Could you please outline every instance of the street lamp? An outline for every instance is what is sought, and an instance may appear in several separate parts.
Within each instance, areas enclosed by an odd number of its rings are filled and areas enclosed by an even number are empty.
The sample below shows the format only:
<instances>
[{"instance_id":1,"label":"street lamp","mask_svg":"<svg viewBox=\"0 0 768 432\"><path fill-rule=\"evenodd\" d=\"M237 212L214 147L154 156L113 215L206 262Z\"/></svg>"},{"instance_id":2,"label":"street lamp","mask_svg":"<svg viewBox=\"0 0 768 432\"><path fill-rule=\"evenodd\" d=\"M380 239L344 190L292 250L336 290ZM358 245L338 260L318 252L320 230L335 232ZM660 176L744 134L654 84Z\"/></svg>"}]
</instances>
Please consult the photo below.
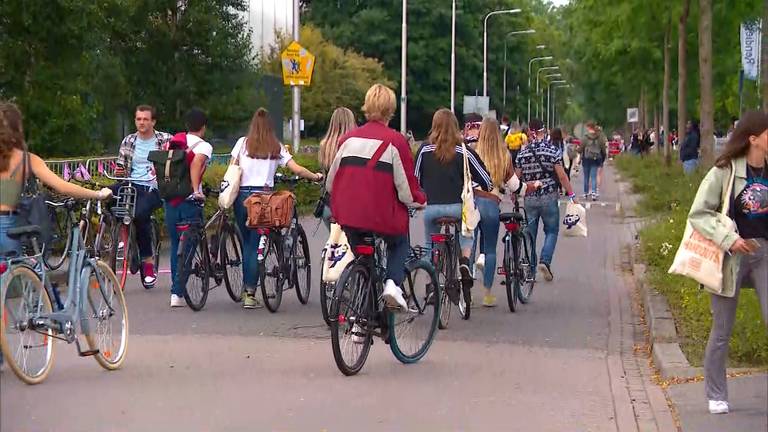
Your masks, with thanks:
<instances>
[{"instance_id":1,"label":"street lamp","mask_svg":"<svg viewBox=\"0 0 768 432\"><path fill-rule=\"evenodd\" d=\"M537 57L533 58L529 61L528 72L528 101L527 106L528 104L527 115L527 122L530 123L531 117L531 102L530 98L531 88L531 68L533 63L539 61L546 61L554 59L552 56L544 56L542 57Z\"/></svg>"},{"instance_id":2,"label":"street lamp","mask_svg":"<svg viewBox=\"0 0 768 432\"><path fill-rule=\"evenodd\" d=\"M552 127L551 126L550 122L551 96L551 89L553 84L563 84L567 82L568 81L562 80L554 80L556 81L551 81L548 83L547 100L547 120L546 118L547 123L546 123L548 128ZM560 75L562 74L557 74Z\"/></svg>"},{"instance_id":3,"label":"street lamp","mask_svg":"<svg viewBox=\"0 0 768 432\"><path fill-rule=\"evenodd\" d=\"M569 84L560 84L552 86L553 91L552 94L552 114L551 123L555 126L557 126L556 108L556 92L557 88L562 88L571 87L571 85Z\"/></svg>"},{"instance_id":4,"label":"street lamp","mask_svg":"<svg viewBox=\"0 0 768 432\"><path fill-rule=\"evenodd\" d=\"M407 127L406 123L407 119L407 97L406 84L407 50L407 0L403 0L402 5L402 22L401 45L401 101L400 112L401 116L400 123L401 134L406 135L407 131Z\"/></svg>"},{"instance_id":5,"label":"street lamp","mask_svg":"<svg viewBox=\"0 0 768 432\"><path fill-rule=\"evenodd\" d=\"M510 9L508 10L501 10L493 11L487 14L484 19L483 47L483 96L487 96L487 26L488 20L492 15L501 14L513 14L520 13L522 9Z\"/></svg>"},{"instance_id":6,"label":"street lamp","mask_svg":"<svg viewBox=\"0 0 768 432\"><path fill-rule=\"evenodd\" d=\"M455 98L455 61L456 31L456 0L452 0L452 18L451 41L451 68L450 91L451 91L450 98L450 108L452 112L454 112Z\"/></svg>"},{"instance_id":7,"label":"street lamp","mask_svg":"<svg viewBox=\"0 0 768 432\"><path fill-rule=\"evenodd\" d=\"M537 98L540 93L539 81L540 73L543 71L550 71L559 70L559 66L547 66L549 67L545 67L539 68L537 71L536 88L536 92ZM540 117L540 112L539 110L540 104L537 100L537 111L536 113L537 117Z\"/></svg>"},{"instance_id":8,"label":"street lamp","mask_svg":"<svg viewBox=\"0 0 768 432\"><path fill-rule=\"evenodd\" d=\"M526 30L509 32L506 36L504 42L504 61L503 84L503 112L507 111L506 110L506 97L507 93L506 89L507 85L507 44L509 36L528 34L532 34L537 31L534 29L528 29Z\"/></svg>"}]
</instances>

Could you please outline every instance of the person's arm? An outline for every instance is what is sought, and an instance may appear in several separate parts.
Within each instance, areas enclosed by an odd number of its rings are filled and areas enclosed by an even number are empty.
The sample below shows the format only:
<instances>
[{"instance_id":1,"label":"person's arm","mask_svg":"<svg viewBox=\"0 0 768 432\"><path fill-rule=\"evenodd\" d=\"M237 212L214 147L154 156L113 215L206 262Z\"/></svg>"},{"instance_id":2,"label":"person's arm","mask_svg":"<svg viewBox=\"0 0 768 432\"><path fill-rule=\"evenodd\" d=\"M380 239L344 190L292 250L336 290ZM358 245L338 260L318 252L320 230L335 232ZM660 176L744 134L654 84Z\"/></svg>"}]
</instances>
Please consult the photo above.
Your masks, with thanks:
<instances>
[{"instance_id":1,"label":"person's arm","mask_svg":"<svg viewBox=\"0 0 768 432\"><path fill-rule=\"evenodd\" d=\"M122 140L118 150L118 154L116 162L115 175L121 177L125 175L126 171L129 167L125 166L128 164L129 141L130 135L128 135Z\"/></svg>"},{"instance_id":2,"label":"person's arm","mask_svg":"<svg viewBox=\"0 0 768 432\"><path fill-rule=\"evenodd\" d=\"M196 154L194 157L190 166L190 173L192 186L194 194L197 194L200 190L200 185L202 181L202 174L206 163L208 158L206 154Z\"/></svg>"},{"instance_id":3,"label":"person's arm","mask_svg":"<svg viewBox=\"0 0 768 432\"><path fill-rule=\"evenodd\" d=\"M320 173L313 173L309 170L295 162L292 158L286 165L289 170L295 174L305 179L313 181L320 181L323 179L323 175Z\"/></svg>"},{"instance_id":4,"label":"person's arm","mask_svg":"<svg viewBox=\"0 0 768 432\"><path fill-rule=\"evenodd\" d=\"M491 178L484 164L477 154L467 146L468 154L467 154L469 165L469 169L472 180L479 185L482 190L487 191L491 191L494 186Z\"/></svg>"},{"instance_id":5,"label":"person's arm","mask_svg":"<svg viewBox=\"0 0 768 432\"><path fill-rule=\"evenodd\" d=\"M575 195L572 186L562 165L559 163L554 165L554 170L558 178L560 183L565 189L568 197L575 198Z\"/></svg>"},{"instance_id":6,"label":"person's arm","mask_svg":"<svg viewBox=\"0 0 768 432\"><path fill-rule=\"evenodd\" d=\"M404 141L403 143L393 143L394 151L392 158L392 162L394 182L399 201L408 207L423 207L426 203L427 197L420 187L418 180L414 174L414 163L410 148Z\"/></svg>"},{"instance_id":7,"label":"person's arm","mask_svg":"<svg viewBox=\"0 0 768 432\"><path fill-rule=\"evenodd\" d=\"M721 205L724 183L730 179L730 170L714 167L709 172L700 185L688 215L688 220L693 228L702 235L711 240L723 250L730 250L740 238L732 224L724 224L718 216Z\"/></svg>"},{"instance_id":8,"label":"person's arm","mask_svg":"<svg viewBox=\"0 0 768 432\"><path fill-rule=\"evenodd\" d=\"M63 195L78 199L93 199L104 200L109 198L113 192L107 188L96 191L84 188L73 183L66 182L56 174L50 170L42 159L38 156L30 153L29 158L32 172L41 182L55 191Z\"/></svg>"}]
</instances>

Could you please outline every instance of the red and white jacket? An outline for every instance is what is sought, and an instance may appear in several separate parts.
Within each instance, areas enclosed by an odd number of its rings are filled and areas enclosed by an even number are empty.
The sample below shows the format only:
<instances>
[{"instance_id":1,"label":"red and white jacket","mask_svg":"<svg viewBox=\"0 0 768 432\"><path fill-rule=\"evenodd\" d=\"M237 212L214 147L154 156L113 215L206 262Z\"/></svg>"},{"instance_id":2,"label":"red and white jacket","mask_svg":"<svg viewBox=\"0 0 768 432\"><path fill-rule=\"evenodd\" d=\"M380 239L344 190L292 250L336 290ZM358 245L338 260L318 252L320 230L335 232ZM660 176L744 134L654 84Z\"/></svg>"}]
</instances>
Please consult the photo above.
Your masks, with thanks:
<instances>
[{"instance_id":1,"label":"red and white jacket","mask_svg":"<svg viewBox=\"0 0 768 432\"><path fill-rule=\"evenodd\" d=\"M342 226L371 232L384 235L404 235L408 233L409 225L408 207L422 207L426 202L426 196L420 187L414 173L414 162L408 142L400 133L379 122L371 121L339 138L339 149L327 177L327 189L331 197L331 211L337 222Z\"/></svg>"}]
</instances>

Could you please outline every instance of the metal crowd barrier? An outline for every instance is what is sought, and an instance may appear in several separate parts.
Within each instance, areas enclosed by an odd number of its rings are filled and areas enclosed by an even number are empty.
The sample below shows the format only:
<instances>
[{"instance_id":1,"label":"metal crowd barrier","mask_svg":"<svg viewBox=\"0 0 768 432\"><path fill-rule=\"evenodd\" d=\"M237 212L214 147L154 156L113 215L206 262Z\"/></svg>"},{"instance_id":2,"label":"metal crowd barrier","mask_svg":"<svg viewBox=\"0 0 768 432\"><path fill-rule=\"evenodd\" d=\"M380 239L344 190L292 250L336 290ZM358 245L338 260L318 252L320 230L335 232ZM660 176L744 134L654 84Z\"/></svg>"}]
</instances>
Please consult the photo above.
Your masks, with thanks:
<instances>
[{"instance_id":1,"label":"metal crowd barrier","mask_svg":"<svg viewBox=\"0 0 768 432\"><path fill-rule=\"evenodd\" d=\"M76 178L87 178L99 176L104 176L105 174L114 175L114 171L116 167L117 156L110 156L108 157L84 158L78 158L58 160L46 160L45 162L49 169L67 181ZM230 157L229 153L212 154L211 163L228 164Z\"/></svg>"}]
</instances>

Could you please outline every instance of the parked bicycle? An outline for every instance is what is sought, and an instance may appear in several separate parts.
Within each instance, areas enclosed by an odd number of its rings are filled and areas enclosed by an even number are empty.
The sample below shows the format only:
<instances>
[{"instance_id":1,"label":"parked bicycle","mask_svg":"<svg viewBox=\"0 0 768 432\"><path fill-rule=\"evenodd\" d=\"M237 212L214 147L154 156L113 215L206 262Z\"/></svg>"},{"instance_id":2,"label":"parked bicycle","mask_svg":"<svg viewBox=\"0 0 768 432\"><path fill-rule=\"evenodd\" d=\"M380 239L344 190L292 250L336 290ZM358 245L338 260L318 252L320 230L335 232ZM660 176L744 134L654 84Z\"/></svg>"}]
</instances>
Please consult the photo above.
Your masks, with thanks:
<instances>
[{"instance_id":1,"label":"parked bicycle","mask_svg":"<svg viewBox=\"0 0 768 432\"><path fill-rule=\"evenodd\" d=\"M461 235L461 220L453 217L442 217L434 222L440 226L440 232L429 234L432 242L432 262L435 268L438 283L445 292L441 309L439 324L439 329L446 329L450 318L452 303L457 306L462 319L469 320L471 312L471 289L462 284L459 268L459 260L461 256L461 248L459 242L459 235Z\"/></svg>"},{"instance_id":2,"label":"parked bicycle","mask_svg":"<svg viewBox=\"0 0 768 432\"><path fill-rule=\"evenodd\" d=\"M112 252L105 258L116 274L120 283L121 289L124 289L128 274L140 273L142 285L146 288L152 288L146 284L141 264L142 260L138 247L136 227L134 223L137 192L132 182L137 181L152 181L156 177L148 178L115 177L105 173L107 178L124 183L117 189L116 202L110 209L112 217L102 218L97 236L101 240L94 246L98 250L111 250ZM152 256L155 272L159 271L161 246L161 233L159 224L154 216L150 216L151 226L150 232L152 249ZM109 249L103 244L108 238L113 247ZM107 231L112 235L106 235Z\"/></svg>"},{"instance_id":3,"label":"parked bicycle","mask_svg":"<svg viewBox=\"0 0 768 432\"><path fill-rule=\"evenodd\" d=\"M108 370L118 369L125 360L128 336L128 316L124 296L114 273L105 262L95 258L85 247L81 233L87 226L92 206L89 200L79 222L72 225L69 249L68 291L66 299L61 303L56 289L48 279L42 253L37 240L42 232L38 226L24 226L9 229L6 235L23 243L25 254L19 257L0 257L0 310L2 314L0 321L0 349L13 372L26 384L37 384L46 379L52 367L54 356L54 340L62 340L70 344L74 343L80 356L94 356L99 365ZM85 336L88 349L81 349L79 335ZM55 294L56 304L51 301L51 293Z\"/></svg>"},{"instance_id":4,"label":"parked bicycle","mask_svg":"<svg viewBox=\"0 0 768 432\"><path fill-rule=\"evenodd\" d=\"M380 337L390 348L394 356L402 363L415 363L426 355L434 339L437 330L442 302L442 291L432 266L423 259L424 250L420 247L411 248L406 267L408 272L403 288L408 310L395 313L386 308L381 296L386 275L386 249L375 235L365 237L363 244L354 248L355 258L346 268L337 282L331 306L331 343L335 362L339 370L346 376L357 374L365 363L375 336Z\"/></svg>"},{"instance_id":5,"label":"parked bicycle","mask_svg":"<svg viewBox=\"0 0 768 432\"><path fill-rule=\"evenodd\" d=\"M235 302L242 301L243 285L242 265L243 261L242 236L237 227L230 219L229 211L220 208L205 224L201 220L185 221L175 226L180 233L179 248L171 253L178 253L178 277L186 288L184 295L187 305L196 312L204 308L210 289L220 286L223 282L230 297ZM214 197L219 194L207 188L205 193ZM212 278L215 286L209 286Z\"/></svg>"},{"instance_id":6,"label":"parked bicycle","mask_svg":"<svg viewBox=\"0 0 768 432\"><path fill-rule=\"evenodd\" d=\"M298 211L294 206L294 212L289 227L281 229L267 228L256 228L257 233L261 236L257 252L259 263L259 283L266 308L271 312L277 312L281 304L284 290L294 289L301 304L307 304L309 300L311 281L311 263L308 239L298 217ZM275 175L275 184L285 184L292 192L301 181L298 176L286 176L279 173Z\"/></svg>"},{"instance_id":7,"label":"parked bicycle","mask_svg":"<svg viewBox=\"0 0 768 432\"><path fill-rule=\"evenodd\" d=\"M504 225L506 232L502 240L504 251L502 265L497 269L497 273L505 278L502 283L506 288L508 305L511 312L515 312L518 300L524 304L528 303L532 294L535 283L535 264L531 261L533 242L531 235L527 229L527 220L524 209L515 201L514 211L510 213L503 213L499 215L500 222Z\"/></svg>"}]
</instances>

